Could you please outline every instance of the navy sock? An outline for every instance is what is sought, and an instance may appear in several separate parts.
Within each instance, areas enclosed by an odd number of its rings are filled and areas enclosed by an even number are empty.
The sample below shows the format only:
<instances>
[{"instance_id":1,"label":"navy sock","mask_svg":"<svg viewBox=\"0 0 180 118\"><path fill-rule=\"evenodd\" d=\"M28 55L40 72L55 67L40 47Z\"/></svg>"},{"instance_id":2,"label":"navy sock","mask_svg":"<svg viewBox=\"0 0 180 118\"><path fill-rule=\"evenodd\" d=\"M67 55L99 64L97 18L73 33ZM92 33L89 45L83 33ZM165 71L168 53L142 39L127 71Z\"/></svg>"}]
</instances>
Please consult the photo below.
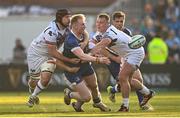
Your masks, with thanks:
<instances>
[{"instance_id":1,"label":"navy sock","mask_svg":"<svg viewBox=\"0 0 180 118\"><path fill-rule=\"evenodd\" d=\"M117 91L116 90L116 86L113 86L112 90L111 88L111 93L116 93Z\"/></svg>"},{"instance_id":2,"label":"navy sock","mask_svg":"<svg viewBox=\"0 0 180 118\"><path fill-rule=\"evenodd\" d=\"M143 94L138 91L136 91L136 92L138 99L139 103L141 103L143 99Z\"/></svg>"}]
</instances>

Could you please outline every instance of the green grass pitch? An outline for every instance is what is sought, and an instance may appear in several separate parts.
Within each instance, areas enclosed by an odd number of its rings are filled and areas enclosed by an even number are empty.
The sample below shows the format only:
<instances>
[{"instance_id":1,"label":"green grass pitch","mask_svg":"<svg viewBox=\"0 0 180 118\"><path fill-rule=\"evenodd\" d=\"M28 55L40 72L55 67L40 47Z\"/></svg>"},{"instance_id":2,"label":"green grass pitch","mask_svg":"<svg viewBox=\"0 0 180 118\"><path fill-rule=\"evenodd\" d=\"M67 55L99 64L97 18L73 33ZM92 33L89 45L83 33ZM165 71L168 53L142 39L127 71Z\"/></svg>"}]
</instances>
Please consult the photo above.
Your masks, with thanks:
<instances>
[{"instance_id":1,"label":"green grass pitch","mask_svg":"<svg viewBox=\"0 0 180 118\"><path fill-rule=\"evenodd\" d=\"M140 110L138 105L137 98L133 92L131 93L130 98L130 112L126 113L122 113L116 112L119 108L121 100L121 95L119 92L116 96L117 100L116 103L112 103L109 101L107 93L103 92L102 94L103 102L109 106L112 110L111 112L101 112L99 109L93 108L92 103L93 102L87 103L83 106L84 111L86 112L80 113L75 112L71 106L68 106L63 103L63 93L61 92L45 92L41 93L40 98L40 105L37 105L32 108L27 108L26 103L28 99L29 94L24 92L22 93L12 92L8 93L2 92L0 94L0 117L12 117L10 116L17 117L51 117L49 116L55 117L53 116L62 117L114 117L180 117L180 92L176 91L160 92L156 91L156 95L150 102L153 106L154 107L154 111L142 111Z\"/></svg>"}]
</instances>

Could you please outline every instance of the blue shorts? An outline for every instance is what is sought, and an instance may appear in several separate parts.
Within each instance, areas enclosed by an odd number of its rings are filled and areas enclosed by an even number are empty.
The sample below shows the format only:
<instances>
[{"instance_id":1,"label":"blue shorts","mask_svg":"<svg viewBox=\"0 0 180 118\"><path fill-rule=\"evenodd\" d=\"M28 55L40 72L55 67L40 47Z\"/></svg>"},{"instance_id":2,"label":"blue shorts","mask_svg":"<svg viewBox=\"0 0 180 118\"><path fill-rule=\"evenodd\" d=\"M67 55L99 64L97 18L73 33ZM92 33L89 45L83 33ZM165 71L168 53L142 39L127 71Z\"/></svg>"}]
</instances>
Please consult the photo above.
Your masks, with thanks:
<instances>
[{"instance_id":1,"label":"blue shorts","mask_svg":"<svg viewBox=\"0 0 180 118\"><path fill-rule=\"evenodd\" d=\"M112 60L111 61L111 62L108 66L107 64L108 69L115 80L119 79L118 78L118 76L120 69L120 64Z\"/></svg>"},{"instance_id":2,"label":"blue shorts","mask_svg":"<svg viewBox=\"0 0 180 118\"><path fill-rule=\"evenodd\" d=\"M94 74L94 70L90 64L88 63L84 63L82 64L81 65L79 71L77 73L73 73L65 72L65 75L69 82L74 83L75 82L77 84L81 82L82 81L82 77L87 76Z\"/></svg>"}]
</instances>

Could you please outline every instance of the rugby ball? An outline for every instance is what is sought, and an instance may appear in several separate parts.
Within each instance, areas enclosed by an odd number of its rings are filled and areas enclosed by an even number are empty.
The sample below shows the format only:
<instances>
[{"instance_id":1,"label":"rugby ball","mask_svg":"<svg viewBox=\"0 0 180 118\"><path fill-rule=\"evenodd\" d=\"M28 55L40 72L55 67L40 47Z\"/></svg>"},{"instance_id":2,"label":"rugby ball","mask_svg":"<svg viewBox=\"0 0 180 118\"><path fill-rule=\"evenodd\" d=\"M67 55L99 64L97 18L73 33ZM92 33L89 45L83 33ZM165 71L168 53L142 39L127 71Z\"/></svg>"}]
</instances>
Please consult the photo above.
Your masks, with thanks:
<instances>
[{"instance_id":1,"label":"rugby ball","mask_svg":"<svg viewBox=\"0 0 180 118\"><path fill-rule=\"evenodd\" d=\"M128 43L129 48L133 49L137 49L141 47L145 44L146 40L146 38L142 35L135 35L131 38L133 39Z\"/></svg>"}]
</instances>

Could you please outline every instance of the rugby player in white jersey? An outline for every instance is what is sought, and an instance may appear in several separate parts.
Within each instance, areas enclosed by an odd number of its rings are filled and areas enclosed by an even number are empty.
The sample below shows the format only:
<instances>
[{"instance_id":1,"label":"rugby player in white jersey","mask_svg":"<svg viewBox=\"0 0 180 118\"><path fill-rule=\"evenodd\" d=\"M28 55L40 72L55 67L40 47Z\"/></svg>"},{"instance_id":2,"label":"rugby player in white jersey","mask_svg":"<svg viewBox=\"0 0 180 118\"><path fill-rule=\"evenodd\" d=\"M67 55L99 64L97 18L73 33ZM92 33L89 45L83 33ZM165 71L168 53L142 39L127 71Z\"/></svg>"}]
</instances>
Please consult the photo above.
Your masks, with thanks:
<instances>
[{"instance_id":1,"label":"rugby player in white jersey","mask_svg":"<svg viewBox=\"0 0 180 118\"><path fill-rule=\"evenodd\" d=\"M122 98L122 104L119 110L117 111L121 111L125 112L129 111L129 94L131 89L130 85L131 83L131 86L143 94L143 99L141 103L140 102L140 106L142 106L146 105L149 100L154 94L154 92L143 85L139 80L142 80L142 76L141 73L138 68L139 68L140 65L144 58L144 51L143 47L136 49L131 49L128 47L128 43L131 39L131 37L116 28L112 25L108 24L103 24L102 19L103 18L98 17L97 20L98 24L102 27L100 32L104 35L103 36L100 42L93 48L92 53L94 54L98 53L102 50L105 50L106 47L108 47L119 55L124 61L118 76L118 82L121 86ZM107 14L106 15L109 17Z\"/></svg>"},{"instance_id":2,"label":"rugby player in white jersey","mask_svg":"<svg viewBox=\"0 0 180 118\"><path fill-rule=\"evenodd\" d=\"M77 64L80 60L76 58L68 58L63 56L58 50L64 42L65 38L69 31L68 27L70 22L70 16L71 16L70 12L66 9L61 9L56 11L56 19L50 22L49 26L36 38L33 40L28 49L27 56L28 66L30 77L29 81L28 83L30 88L34 88L34 90L29 98L27 105L31 107L35 104L39 104L39 99L37 96L42 90L46 89L48 85L54 71L56 67L57 65L57 67L70 72L76 72L80 69L78 68L71 68L67 66L62 62L68 62L72 63Z\"/></svg>"}]
</instances>

